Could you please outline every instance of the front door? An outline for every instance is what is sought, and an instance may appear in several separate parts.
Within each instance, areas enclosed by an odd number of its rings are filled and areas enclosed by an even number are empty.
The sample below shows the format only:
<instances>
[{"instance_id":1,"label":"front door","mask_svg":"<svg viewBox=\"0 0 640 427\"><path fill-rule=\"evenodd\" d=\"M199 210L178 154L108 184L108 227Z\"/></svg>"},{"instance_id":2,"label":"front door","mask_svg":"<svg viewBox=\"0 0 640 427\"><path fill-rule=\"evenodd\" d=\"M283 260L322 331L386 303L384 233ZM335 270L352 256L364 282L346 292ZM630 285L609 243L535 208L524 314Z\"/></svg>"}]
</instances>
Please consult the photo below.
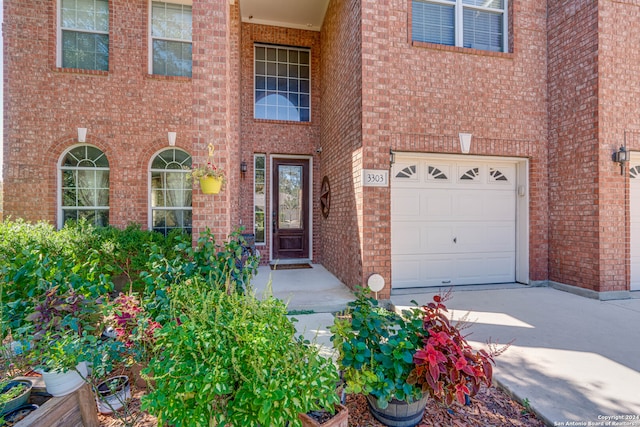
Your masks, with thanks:
<instances>
[{"instance_id":1,"label":"front door","mask_svg":"<svg viewBox=\"0 0 640 427\"><path fill-rule=\"evenodd\" d=\"M309 258L309 196L308 192L309 184L309 159L274 159L273 178L273 189L274 207L272 219L273 245L273 259L292 259Z\"/></svg>"}]
</instances>

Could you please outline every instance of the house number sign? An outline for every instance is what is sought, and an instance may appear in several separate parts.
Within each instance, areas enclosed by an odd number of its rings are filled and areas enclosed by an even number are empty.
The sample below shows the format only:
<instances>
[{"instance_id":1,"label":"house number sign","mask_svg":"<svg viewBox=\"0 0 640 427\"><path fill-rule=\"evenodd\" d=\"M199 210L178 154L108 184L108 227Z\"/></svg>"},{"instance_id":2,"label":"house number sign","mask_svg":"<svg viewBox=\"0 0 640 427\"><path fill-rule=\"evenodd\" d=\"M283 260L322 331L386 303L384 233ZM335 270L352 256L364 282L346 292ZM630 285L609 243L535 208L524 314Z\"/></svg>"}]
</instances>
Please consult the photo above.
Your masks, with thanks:
<instances>
[{"instance_id":1,"label":"house number sign","mask_svg":"<svg viewBox=\"0 0 640 427\"><path fill-rule=\"evenodd\" d=\"M385 170L363 169L363 186L386 187L388 186L389 178L389 170Z\"/></svg>"}]
</instances>

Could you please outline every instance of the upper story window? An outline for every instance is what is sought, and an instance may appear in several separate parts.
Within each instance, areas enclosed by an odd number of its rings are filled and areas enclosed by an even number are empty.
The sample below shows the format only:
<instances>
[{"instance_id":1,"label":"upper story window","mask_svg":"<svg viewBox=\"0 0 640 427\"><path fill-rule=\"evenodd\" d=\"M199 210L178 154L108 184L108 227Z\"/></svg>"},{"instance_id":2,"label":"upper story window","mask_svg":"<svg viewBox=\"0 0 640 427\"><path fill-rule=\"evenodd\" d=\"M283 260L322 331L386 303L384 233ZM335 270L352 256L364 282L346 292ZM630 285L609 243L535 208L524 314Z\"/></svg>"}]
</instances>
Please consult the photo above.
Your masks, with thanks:
<instances>
[{"instance_id":1,"label":"upper story window","mask_svg":"<svg viewBox=\"0 0 640 427\"><path fill-rule=\"evenodd\" d=\"M162 233L166 236L172 229L180 229L190 234L192 230L192 186L188 178L192 163L192 157L186 152L179 149L166 149L157 154L153 159L150 168L150 225L153 230Z\"/></svg>"},{"instance_id":2,"label":"upper story window","mask_svg":"<svg viewBox=\"0 0 640 427\"><path fill-rule=\"evenodd\" d=\"M59 226L62 227L68 220L78 220L82 218L97 226L107 226L109 222L109 163L104 153L98 148L87 145L80 145L72 148L64 154L60 166L61 179L60 200L60 217Z\"/></svg>"},{"instance_id":3,"label":"upper story window","mask_svg":"<svg viewBox=\"0 0 640 427\"><path fill-rule=\"evenodd\" d=\"M508 20L507 15L507 0L412 0L412 40L417 41L484 50L502 52L507 51Z\"/></svg>"},{"instance_id":4,"label":"upper story window","mask_svg":"<svg viewBox=\"0 0 640 427\"><path fill-rule=\"evenodd\" d=\"M259 119L264 119L303 122L310 122L310 50L306 49L264 45L255 45L255 93L254 118Z\"/></svg>"},{"instance_id":5,"label":"upper story window","mask_svg":"<svg viewBox=\"0 0 640 427\"><path fill-rule=\"evenodd\" d=\"M108 71L109 61L109 15L108 0L63 0L59 2L60 8L59 16L58 55L58 67L71 68Z\"/></svg>"},{"instance_id":6,"label":"upper story window","mask_svg":"<svg viewBox=\"0 0 640 427\"><path fill-rule=\"evenodd\" d=\"M151 55L150 73L159 75L192 77L192 10L191 1L176 0L172 2L151 1L151 31L150 44Z\"/></svg>"}]
</instances>

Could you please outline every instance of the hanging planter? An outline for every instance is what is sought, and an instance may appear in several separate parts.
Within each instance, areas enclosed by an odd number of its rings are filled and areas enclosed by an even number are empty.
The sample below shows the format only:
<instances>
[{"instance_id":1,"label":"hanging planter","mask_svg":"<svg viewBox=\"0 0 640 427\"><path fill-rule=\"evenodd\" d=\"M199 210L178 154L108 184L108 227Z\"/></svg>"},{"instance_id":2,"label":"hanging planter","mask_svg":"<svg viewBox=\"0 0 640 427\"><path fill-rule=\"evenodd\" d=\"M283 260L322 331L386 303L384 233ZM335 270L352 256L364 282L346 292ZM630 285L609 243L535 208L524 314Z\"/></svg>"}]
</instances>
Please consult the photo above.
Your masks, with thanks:
<instances>
[{"instance_id":1,"label":"hanging planter","mask_svg":"<svg viewBox=\"0 0 640 427\"><path fill-rule=\"evenodd\" d=\"M222 186L225 182L225 175L224 171L216 166L213 159L214 147L211 143L208 146L208 150L209 154L207 163L199 166L193 166L188 176L192 179L199 179L201 189L203 194L216 194L220 192Z\"/></svg>"},{"instance_id":2,"label":"hanging planter","mask_svg":"<svg viewBox=\"0 0 640 427\"><path fill-rule=\"evenodd\" d=\"M127 376L122 375L110 378L100 383L96 388L97 392L96 401L99 412L106 415L110 414L122 408L127 400L131 399L131 392L129 380Z\"/></svg>"},{"instance_id":3,"label":"hanging planter","mask_svg":"<svg viewBox=\"0 0 640 427\"><path fill-rule=\"evenodd\" d=\"M200 186L203 194L217 194L220 192L223 182L223 178L210 176L206 176L201 178L200 179Z\"/></svg>"}]
</instances>

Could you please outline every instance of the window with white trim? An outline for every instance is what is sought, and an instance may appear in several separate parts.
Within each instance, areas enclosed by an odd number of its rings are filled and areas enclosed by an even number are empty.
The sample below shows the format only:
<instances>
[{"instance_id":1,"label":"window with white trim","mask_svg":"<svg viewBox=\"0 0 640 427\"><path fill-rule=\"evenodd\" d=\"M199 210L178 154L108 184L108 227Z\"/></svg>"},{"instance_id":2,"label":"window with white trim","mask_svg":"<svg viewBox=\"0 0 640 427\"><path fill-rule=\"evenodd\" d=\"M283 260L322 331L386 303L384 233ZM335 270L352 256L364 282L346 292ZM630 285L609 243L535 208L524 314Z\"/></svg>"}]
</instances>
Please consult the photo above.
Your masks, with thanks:
<instances>
[{"instance_id":1,"label":"window with white trim","mask_svg":"<svg viewBox=\"0 0 640 427\"><path fill-rule=\"evenodd\" d=\"M192 77L192 8L191 1L177 1L171 2L151 1L150 46L150 73L158 75Z\"/></svg>"},{"instance_id":2,"label":"window with white trim","mask_svg":"<svg viewBox=\"0 0 640 427\"><path fill-rule=\"evenodd\" d=\"M463 47L491 51L506 52L508 44L508 0L412 0L412 40L416 41Z\"/></svg>"},{"instance_id":3,"label":"window with white trim","mask_svg":"<svg viewBox=\"0 0 640 427\"><path fill-rule=\"evenodd\" d=\"M190 234L192 230L192 186L188 176L192 163L192 158L188 153L182 150L173 148L161 151L152 160L150 171L150 228L166 236L171 230L180 229Z\"/></svg>"},{"instance_id":4,"label":"window with white trim","mask_svg":"<svg viewBox=\"0 0 640 427\"><path fill-rule=\"evenodd\" d=\"M64 68L70 68L108 71L109 63L109 9L108 0L61 0L59 4L58 58L57 65Z\"/></svg>"},{"instance_id":5,"label":"window with white trim","mask_svg":"<svg viewBox=\"0 0 640 427\"><path fill-rule=\"evenodd\" d=\"M266 156L263 154L256 154L254 157L254 226L255 244L266 244L265 226L266 222L265 216L266 206Z\"/></svg>"},{"instance_id":6,"label":"window with white trim","mask_svg":"<svg viewBox=\"0 0 640 427\"><path fill-rule=\"evenodd\" d=\"M255 119L264 119L303 122L310 122L310 87L311 83L310 68L310 49L255 44L254 48L255 84L254 115Z\"/></svg>"},{"instance_id":7,"label":"window with white trim","mask_svg":"<svg viewBox=\"0 0 640 427\"><path fill-rule=\"evenodd\" d=\"M59 224L60 228L68 221L75 221L83 219L96 226L107 226L109 222L109 163L105 154L98 148L87 145L79 145L71 148L64 154L60 166L61 180L60 209L61 214Z\"/></svg>"}]
</instances>

